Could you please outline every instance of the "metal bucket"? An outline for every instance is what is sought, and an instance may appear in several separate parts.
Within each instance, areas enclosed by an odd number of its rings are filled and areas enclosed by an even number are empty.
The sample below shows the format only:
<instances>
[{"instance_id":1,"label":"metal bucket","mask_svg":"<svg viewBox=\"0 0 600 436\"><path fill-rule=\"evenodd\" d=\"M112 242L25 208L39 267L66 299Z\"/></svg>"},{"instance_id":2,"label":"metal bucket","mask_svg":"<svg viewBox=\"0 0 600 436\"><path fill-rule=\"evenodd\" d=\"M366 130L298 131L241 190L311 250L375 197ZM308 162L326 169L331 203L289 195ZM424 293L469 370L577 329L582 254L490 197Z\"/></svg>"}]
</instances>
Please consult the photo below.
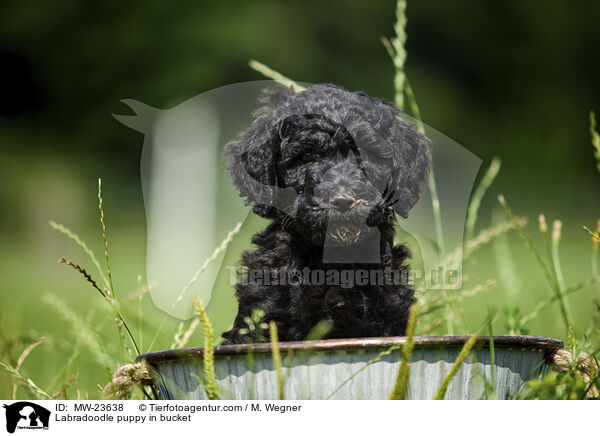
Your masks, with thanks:
<instances>
[{"instance_id":1,"label":"metal bucket","mask_svg":"<svg viewBox=\"0 0 600 436\"><path fill-rule=\"evenodd\" d=\"M300 342L279 342L282 362L282 377L286 399L386 399L393 388L401 358L401 346L407 340L403 337L340 339ZM545 373L547 360L555 351L563 347L562 341L553 338L524 336L494 336L494 359L492 380L492 356L489 337L480 337L449 386L444 399L480 399L486 396L485 383L492 383L491 388L501 399L512 398L523 387L525 382ZM278 398L278 384L269 343L249 345L230 345L214 347L216 379L221 399L252 399L269 400ZM432 399L469 336L419 336L414 338L408 393L408 399ZM138 356L138 360L145 360L156 369L156 380L163 399L208 399L200 381L203 377L203 347L151 352Z\"/></svg>"}]
</instances>

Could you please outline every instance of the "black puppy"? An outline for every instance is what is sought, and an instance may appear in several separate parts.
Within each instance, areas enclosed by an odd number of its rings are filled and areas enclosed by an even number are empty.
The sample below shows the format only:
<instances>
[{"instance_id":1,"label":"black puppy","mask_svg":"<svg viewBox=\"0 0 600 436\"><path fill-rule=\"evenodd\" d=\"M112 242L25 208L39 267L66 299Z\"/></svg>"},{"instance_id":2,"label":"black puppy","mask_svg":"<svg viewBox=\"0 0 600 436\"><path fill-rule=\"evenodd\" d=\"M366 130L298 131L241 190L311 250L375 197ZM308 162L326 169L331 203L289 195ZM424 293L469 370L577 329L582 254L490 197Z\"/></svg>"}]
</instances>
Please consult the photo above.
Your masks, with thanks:
<instances>
[{"instance_id":1,"label":"black puppy","mask_svg":"<svg viewBox=\"0 0 600 436\"><path fill-rule=\"evenodd\" d=\"M405 246L393 246L395 216L394 210L404 217L418 200L430 166L430 157L426 140L392 103L357 92L349 92L333 85L317 85L297 94L288 88L266 93L256 119L237 141L226 146L227 166L234 183L255 213L272 221L264 231L254 236L252 241L259 249L243 253L241 264L247 271L237 287L238 313L231 330L223 334L226 344L244 343L256 339L240 333L254 309L262 309L265 321L275 321L282 341L303 340L320 321L331 323L327 338L365 337L404 335L407 323L409 310L414 301L413 290L406 284L408 251Z\"/></svg>"}]
</instances>

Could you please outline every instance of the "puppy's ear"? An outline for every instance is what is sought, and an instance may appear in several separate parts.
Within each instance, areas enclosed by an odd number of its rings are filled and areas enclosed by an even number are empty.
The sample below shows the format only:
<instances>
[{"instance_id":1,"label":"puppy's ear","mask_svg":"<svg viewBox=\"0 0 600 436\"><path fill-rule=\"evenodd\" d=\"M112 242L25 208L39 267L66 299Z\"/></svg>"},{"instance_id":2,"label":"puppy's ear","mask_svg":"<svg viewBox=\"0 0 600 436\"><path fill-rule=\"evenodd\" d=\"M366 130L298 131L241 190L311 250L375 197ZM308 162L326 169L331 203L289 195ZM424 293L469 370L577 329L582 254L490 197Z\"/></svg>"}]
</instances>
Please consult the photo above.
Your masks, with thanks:
<instances>
[{"instance_id":1,"label":"puppy's ear","mask_svg":"<svg viewBox=\"0 0 600 436\"><path fill-rule=\"evenodd\" d=\"M228 143L225 148L225 154L228 159L226 167L241 196L245 198L246 204L253 207L253 211L260 216L271 219L277 216L277 209L273 205L275 198L277 185L275 155L278 148L279 135L277 129L269 126L269 118L266 114L257 119L242 135L240 140Z\"/></svg>"},{"instance_id":2,"label":"puppy's ear","mask_svg":"<svg viewBox=\"0 0 600 436\"><path fill-rule=\"evenodd\" d=\"M395 193L394 198L399 199L394 208L402 217L407 218L409 211L419 200L430 171L431 161L428 139L418 131L416 127L410 122L396 118L391 126L389 139L394 151L394 167L392 171L393 186Z\"/></svg>"},{"instance_id":3,"label":"puppy's ear","mask_svg":"<svg viewBox=\"0 0 600 436\"><path fill-rule=\"evenodd\" d=\"M293 131L299 130L299 126L300 120L304 120L304 117L297 115L292 115L283 119L278 125L278 131L279 139L287 139Z\"/></svg>"}]
</instances>

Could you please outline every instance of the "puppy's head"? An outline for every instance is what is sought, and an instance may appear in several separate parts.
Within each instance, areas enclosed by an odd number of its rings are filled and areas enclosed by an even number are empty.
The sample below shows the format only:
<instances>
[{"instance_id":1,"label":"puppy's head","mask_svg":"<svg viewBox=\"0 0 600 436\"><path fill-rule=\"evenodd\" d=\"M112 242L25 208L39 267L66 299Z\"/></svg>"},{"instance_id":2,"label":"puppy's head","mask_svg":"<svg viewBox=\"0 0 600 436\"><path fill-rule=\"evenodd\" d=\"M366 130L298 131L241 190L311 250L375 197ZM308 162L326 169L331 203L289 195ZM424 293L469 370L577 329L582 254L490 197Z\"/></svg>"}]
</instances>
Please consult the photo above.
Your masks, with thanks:
<instances>
[{"instance_id":1,"label":"puppy's head","mask_svg":"<svg viewBox=\"0 0 600 436\"><path fill-rule=\"evenodd\" d=\"M241 139L227 144L226 153L229 157L227 168L241 194L260 216L281 220L286 227L292 228L310 240L321 241L329 232L333 239L345 244L359 241L366 225L372 226L392 216L392 208L404 217L418 200L430 167L430 158L426 138L418 132L411 123L400 118L402 112L387 101L373 98L358 92L349 92L332 85L317 85L297 94L285 88L268 93L255 121L242 135ZM296 192L291 198L289 192Z\"/></svg>"}]
</instances>

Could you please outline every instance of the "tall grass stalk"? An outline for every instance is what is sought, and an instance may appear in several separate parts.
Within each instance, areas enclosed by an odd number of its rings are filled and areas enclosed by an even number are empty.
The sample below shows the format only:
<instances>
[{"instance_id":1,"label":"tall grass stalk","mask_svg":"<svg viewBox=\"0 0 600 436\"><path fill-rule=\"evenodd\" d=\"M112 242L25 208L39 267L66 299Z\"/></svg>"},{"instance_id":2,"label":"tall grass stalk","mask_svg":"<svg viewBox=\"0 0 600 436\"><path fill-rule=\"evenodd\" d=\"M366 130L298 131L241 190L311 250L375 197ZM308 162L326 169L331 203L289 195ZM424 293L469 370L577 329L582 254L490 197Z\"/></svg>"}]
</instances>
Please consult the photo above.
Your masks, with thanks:
<instances>
[{"instance_id":1,"label":"tall grass stalk","mask_svg":"<svg viewBox=\"0 0 600 436\"><path fill-rule=\"evenodd\" d=\"M107 293L111 300L115 301L116 296L115 296L109 257L108 242L104 217L102 193L101 178L98 178L98 205L100 216L101 231L103 239L105 251L104 251L107 269L108 285ZM125 353L124 355L125 344L123 330L124 322L120 322L119 319L115 319L118 330L120 343L121 361L125 361ZM131 340L133 338L130 333Z\"/></svg>"},{"instance_id":2,"label":"tall grass stalk","mask_svg":"<svg viewBox=\"0 0 600 436\"><path fill-rule=\"evenodd\" d=\"M405 95L408 100L408 105L411 109L411 113L417 121L417 128L425 136L425 130L421 119L419 107L416 100L414 92L407 79L405 71L406 52L405 48L406 38L406 0L398 0L396 10L396 20L394 26L394 31L395 35L390 41L385 38L381 38L383 43L392 60L395 71L394 81L395 103L399 108L405 109ZM440 261L441 262L446 258L446 254L441 215L441 208L437 191L437 187L433 169L431 169L428 176L428 185L430 190L436 235L436 241L438 246Z\"/></svg>"},{"instance_id":3,"label":"tall grass stalk","mask_svg":"<svg viewBox=\"0 0 600 436\"><path fill-rule=\"evenodd\" d=\"M460 260L464 260L463 254L468 254L476 245L483 243L486 233L482 233L483 238L473 242L474 229L482 199L496 177L500 169L501 163L500 159L495 157L492 161L489 167L478 186L468 206L466 223L465 228L465 240L468 241L463 250L459 247L455 250L454 257L454 264ZM436 233L437 237L443 239L441 219L441 212L435 208L439 208L439 202L437 194L435 179L430 179L430 186L436 223ZM447 290L444 294L447 305L458 314L462 314L457 305L455 293L450 294ZM453 318L449 317L447 321L447 329L449 334L454 334L454 327ZM444 247L440 246L440 250L444 263L446 260ZM464 317L461 316L463 326L467 326ZM429 177L433 177L433 172L431 172ZM415 102L415 106L418 107Z\"/></svg>"},{"instance_id":4,"label":"tall grass stalk","mask_svg":"<svg viewBox=\"0 0 600 436\"><path fill-rule=\"evenodd\" d=\"M170 349L177 348L179 343L180 343L184 332L184 323L185 322L181 321L178 326L176 333L174 335L172 343L171 341Z\"/></svg>"},{"instance_id":5,"label":"tall grass stalk","mask_svg":"<svg viewBox=\"0 0 600 436\"><path fill-rule=\"evenodd\" d=\"M559 251L559 243L561 238L562 228L562 222L559 220L555 220L553 223L553 229L551 239L551 256L557 282L562 293L566 287L563 276L560 262Z\"/></svg>"},{"instance_id":6,"label":"tall grass stalk","mask_svg":"<svg viewBox=\"0 0 600 436\"><path fill-rule=\"evenodd\" d=\"M503 287L507 294L513 297L519 295L523 286L522 281L520 280L509 240L508 234L504 233L495 239L493 243L493 247L497 269L500 278L499 282L502 283ZM504 218L504 214L500 208L495 208L491 218L494 225L501 223ZM514 228L511 221L507 222Z\"/></svg>"},{"instance_id":7,"label":"tall grass stalk","mask_svg":"<svg viewBox=\"0 0 600 436\"><path fill-rule=\"evenodd\" d=\"M107 300L110 304L111 300L110 298L97 284L97 283L87 271L87 270L80 265L70 260L66 259L63 257L58 260L58 264L64 264L70 266L81 274L87 282L91 284L93 288L97 290L103 298Z\"/></svg>"},{"instance_id":8,"label":"tall grass stalk","mask_svg":"<svg viewBox=\"0 0 600 436\"><path fill-rule=\"evenodd\" d=\"M597 165L598 170L600 171L600 135L596 129L596 120L594 111L591 111L589 115L590 123L590 129L591 141L594 148L594 155L596 159Z\"/></svg>"},{"instance_id":9,"label":"tall grass stalk","mask_svg":"<svg viewBox=\"0 0 600 436\"><path fill-rule=\"evenodd\" d=\"M501 166L501 161L498 157L494 157L476 189L468 206L465 228L465 240L469 240L473 238L475 225L476 223L481 202L486 193L498 174Z\"/></svg>"},{"instance_id":10,"label":"tall grass stalk","mask_svg":"<svg viewBox=\"0 0 600 436\"><path fill-rule=\"evenodd\" d=\"M563 296L558 285L536 247L531 240L529 236L525 231L523 227L519 224L517 219L508 205L505 199L502 195L498 195L498 200L505 210L510 219L512 220L520 234L526 245L540 266L546 279L554 293L559 304L562 319L566 330L570 327L569 320L570 318L567 309L565 305Z\"/></svg>"},{"instance_id":11,"label":"tall grass stalk","mask_svg":"<svg viewBox=\"0 0 600 436\"><path fill-rule=\"evenodd\" d=\"M114 298L114 289L112 280L112 276L109 257L108 242L106 231L106 227L104 219L103 203L102 196L102 188L101 177L98 180L98 198L99 204L100 220L105 250L105 257L106 261L108 282L111 295L112 298Z\"/></svg>"},{"instance_id":12,"label":"tall grass stalk","mask_svg":"<svg viewBox=\"0 0 600 436\"><path fill-rule=\"evenodd\" d=\"M86 270L78 264L64 258L60 258L58 262L70 266L79 272L101 295L110 305L116 315L116 321L118 328L120 337L123 338L123 334L122 329L124 328L137 354L141 354L131 331L121 314L118 304L115 299L108 294L104 292L98 287L96 282ZM121 340L121 352L123 349L123 343Z\"/></svg>"},{"instance_id":13,"label":"tall grass stalk","mask_svg":"<svg viewBox=\"0 0 600 436\"><path fill-rule=\"evenodd\" d=\"M282 74L272 69L266 65L258 61L254 60L249 60L249 66L256 71L262 74L266 77L271 79L280 84L286 87L292 87L295 92L303 92L306 88L300 85L291 79L288 78Z\"/></svg>"},{"instance_id":14,"label":"tall grass stalk","mask_svg":"<svg viewBox=\"0 0 600 436\"><path fill-rule=\"evenodd\" d=\"M394 25L395 36L390 41L383 37L382 40L393 62L395 71L394 81L395 97L395 104L402 109L405 104L404 98L405 92L409 100L408 104L411 108L411 112L417 123L417 127L421 133L426 134L421 120L420 113L413 91L406 77L404 66L406 55L405 45L406 37L405 29L406 23L406 0L397 1L396 15L397 19ZM441 210L434 174L430 170L428 178L428 183L431 194L437 243L440 255L440 261L446 258L441 215ZM256 71L273 80L287 87L292 86L298 92L306 89L294 81L265 65L255 60L251 60L248 65Z\"/></svg>"},{"instance_id":15,"label":"tall grass stalk","mask_svg":"<svg viewBox=\"0 0 600 436\"><path fill-rule=\"evenodd\" d=\"M584 229L586 229L592 237L592 248L591 265L591 269L593 277L597 280L596 288L600 293L600 282L599 259L600 237L600 220L598 220L597 225L596 232L592 232L584 226Z\"/></svg>"},{"instance_id":16,"label":"tall grass stalk","mask_svg":"<svg viewBox=\"0 0 600 436\"><path fill-rule=\"evenodd\" d=\"M424 134L425 130L420 113L420 109L417 103L416 97L411 84L407 77L405 80L405 91L407 99L408 106L412 115L416 122L419 131Z\"/></svg>"},{"instance_id":17,"label":"tall grass stalk","mask_svg":"<svg viewBox=\"0 0 600 436\"><path fill-rule=\"evenodd\" d=\"M437 187L433 170L430 170L428 177L428 183L431 195L434 218L436 237L439 253L440 261L446 258L446 252L443 231L441 215L441 209L439 199L437 192Z\"/></svg>"},{"instance_id":18,"label":"tall grass stalk","mask_svg":"<svg viewBox=\"0 0 600 436\"><path fill-rule=\"evenodd\" d=\"M104 282L107 289L110 285L108 279L105 274L100 265L94 253L80 237L68 228L61 224L51 220L49 224L52 228L65 235L70 239L74 241L77 245L81 247L91 260L96 267L100 276Z\"/></svg>"},{"instance_id":19,"label":"tall grass stalk","mask_svg":"<svg viewBox=\"0 0 600 436\"><path fill-rule=\"evenodd\" d=\"M36 347L48 341L46 337L41 337L40 339L26 347L19 357L17 361L17 364L15 368L16 370L20 370L25 360Z\"/></svg>"},{"instance_id":20,"label":"tall grass stalk","mask_svg":"<svg viewBox=\"0 0 600 436\"><path fill-rule=\"evenodd\" d=\"M394 31L395 35L389 43L387 39L381 38L392 60L395 71L394 81L395 103L399 108L405 109L405 96L407 97L409 106L413 117L417 119L417 129L425 136L425 130L421 118L419 109L414 92L407 79L405 71L406 51L405 47L406 41L406 0L398 0L396 10L396 20L394 26ZM437 245L439 257L438 262L441 264L446 258L446 252L441 209L433 167L431 168L428 175L428 186L430 191ZM452 334L454 330L454 325L452 317L448 317L447 322L448 333ZM449 304L453 309L457 309L450 295L445 292Z\"/></svg>"},{"instance_id":21,"label":"tall grass stalk","mask_svg":"<svg viewBox=\"0 0 600 436\"><path fill-rule=\"evenodd\" d=\"M15 367L15 371L19 372L25 360L36 347L46 342L47 342L47 338L43 337L37 341L31 344L22 352L17 361L17 365ZM13 387L13 392L12 399L16 401L17 395L17 383Z\"/></svg>"},{"instance_id":22,"label":"tall grass stalk","mask_svg":"<svg viewBox=\"0 0 600 436\"><path fill-rule=\"evenodd\" d=\"M406 335L406 341L402 347L402 357L394 387L388 398L390 400L405 400L408 393L408 386L410 374L410 361L413 349L414 340L419 310L418 305L413 304L411 308L409 318Z\"/></svg>"},{"instance_id":23,"label":"tall grass stalk","mask_svg":"<svg viewBox=\"0 0 600 436\"><path fill-rule=\"evenodd\" d=\"M13 376L15 380L25 386L39 399L54 399L51 395L44 391L39 387L29 378L25 376L19 371L14 368L10 365L4 362L0 361L0 366L2 367Z\"/></svg>"},{"instance_id":24,"label":"tall grass stalk","mask_svg":"<svg viewBox=\"0 0 600 436\"><path fill-rule=\"evenodd\" d=\"M143 298L145 294L148 290L148 286L142 285L142 278L139 274L137 278L138 282L138 286L142 289L137 298L138 302L138 328L140 345L140 349L143 350L144 345L143 340L144 340L143 329L144 313L143 308Z\"/></svg>"},{"instance_id":25,"label":"tall grass stalk","mask_svg":"<svg viewBox=\"0 0 600 436\"><path fill-rule=\"evenodd\" d=\"M203 366L205 387L208 398L212 400L218 400L218 387L216 383L216 379L214 359L214 330L203 305L200 299L197 296L194 300L194 306L204 332Z\"/></svg>"},{"instance_id":26,"label":"tall grass stalk","mask_svg":"<svg viewBox=\"0 0 600 436\"><path fill-rule=\"evenodd\" d=\"M183 334L180 341L176 344L176 348L181 348L185 346L189 341L191 337L195 331L200 322L198 318L194 318L188 327L188 328Z\"/></svg>"},{"instance_id":27,"label":"tall grass stalk","mask_svg":"<svg viewBox=\"0 0 600 436\"><path fill-rule=\"evenodd\" d=\"M600 243L600 220L598 220L596 233L591 230L586 226L582 226L584 230L586 230L589 235L591 236L592 240Z\"/></svg>"},{"instance_id":28,"label":"tall grass stalk","mask_svg":"<svg viewBox=\"0 0 600 436\"><path fill-rule=\"evenodd\" d=\"M565 309L567 316L571 315L571 309L569 301L565 296L566 286L563 275L559 254L559 244L561 237L562 222L556 219L553 223L553 228L551 240L551 257L555 276L558 287ZM572 327L572 318L568 318L569 326Z\"/></svg>"},{"instance_id":29,"label":"tall grass stalk","mask_svg":"<svg viewBox=\"0 0 600 436\"><path fill-rule=\"evenodd\" d=\"M446 252L443 228L442 223L442 218L441 207L437 191L437 187L434 170L431 168L428 175L428 186L430 191L431 197L435 231L436 235L436 241L438 246L440 262L446 258ZM412 109L412 112L417 121L417 129L425 136L425 130L420 115L420 111L412 88L408 88L411 90L407 94L409 104ZM406 81L407 85L410 82Z\"/></svg>"},{"instance_id":30,"label":"tall grass stalk","mask_svg":"<svg viewBox=\"0 0 600 436\"><path fill-rule=\"evenodd\" d=\"M552 262L552 251L551 232L548 231L548 226L546 218L544 214L540 214L538 217L538 221L539 229L544 245L544 247L551 262ZM554 280L556 280L556 275L554 267L551 272L553 273Z\"/></svg>"},{"instance_id":31,"label":"tall grass stalk","mask_svg":"<svg viewBox=\"0 0 600 436\"><path fill-rule=\"evenodd\" d=\"M459 354L456 361L455 361L450 370L443 380L438 390L432 400L443 400L446 393L449 385L458 372L460 368L476 342L478 335L474 334L464 345Z\"/></svg>"},{"instance_id":32,"label":"tall grass stalk","mask_svg":"<svg viewBox=\"0 0 600 436\"><path fill-rule=\"evenodd\" d=\"M277 327L274 321L269 322L270 337L272 356L275 371L278 390L278 397L281 401L285 399L284 388L284 382L282 376L282 365L280 352L279 347L279 343Z\"/></svg>"},{"instance_id":33,"label":"tall grass stalk","mask_svg":"<svg viewBox=\"0 0 600 436\"><path fill-rule=\"evenodd\" d=\"M590 111L590 132L592 145L594 148L594 154L596 161L598 171L600 171L600 135L596 129L596 120L594 111ZM595 233L586 228L593 238L592 267L592 272L594 277L599 278L600 274L598 270L600 237L600 220L597 221L597 229ZM597 285L598 292L600 293L600 281Z\"/></svg>"},{"instance_id":34,"label":"tall grass stalk","mask_svg":"<svg viewBox=\"0 0 600 436\"><path fill-rule=\"evenodd\" d=\"M404 100L406 77L404 66L406 58L406 52L405 48L406 38L405 25L406 27L406 0L398 0L396 6L396 20L394 26L394 31L395 35L391 40L391 46L393 50L393 55L392 59L395 71L394 79L395 101L396 106L403 108L404 106Z\"/></svg>"},{"instance_id":35,"label":"tall grass stalk","mask_svg":"<svg viewBox=\"0 0 600 436\"><path fill-rule=\"evenodd\" d=\"M306 341L314 341L322 339L327 335L332 328L332 322L325 320L321 320L310 330L306 337Z\"/></svg>"},{"instance_id":36,"label":"tall grass stalk","mask_svg":"<svg viewBox=\"0 0 600 436\"><path fill-rule=\"evenodd\" d=\"M495 315L495 311L491 311L488 305L488 329L489 339L490 361L491 382L491 386L494 386L495 372L495 349L494 342L493 323L493 319Z\"/></svg>"}]
</instances>

